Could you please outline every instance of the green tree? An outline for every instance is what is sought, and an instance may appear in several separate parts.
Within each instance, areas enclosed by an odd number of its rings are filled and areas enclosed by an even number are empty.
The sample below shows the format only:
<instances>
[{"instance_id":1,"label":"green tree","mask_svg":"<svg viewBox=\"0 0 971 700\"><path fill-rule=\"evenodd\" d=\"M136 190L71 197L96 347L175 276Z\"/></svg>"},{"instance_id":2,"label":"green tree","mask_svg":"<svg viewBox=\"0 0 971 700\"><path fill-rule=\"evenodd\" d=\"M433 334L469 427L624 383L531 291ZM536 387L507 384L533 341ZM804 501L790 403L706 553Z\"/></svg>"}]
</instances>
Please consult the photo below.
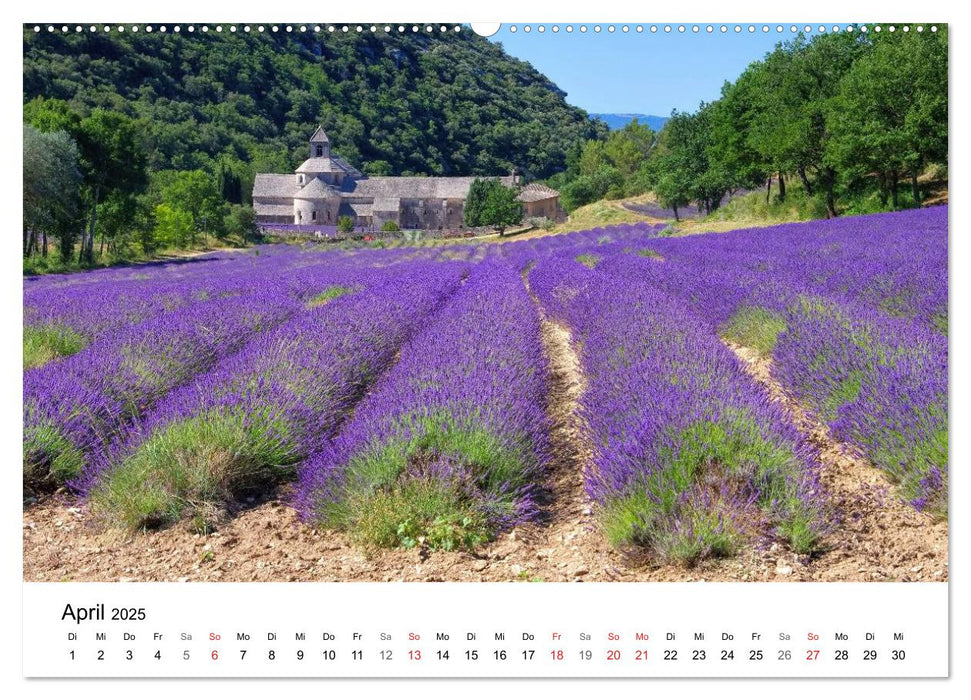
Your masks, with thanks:
<instances>
[{"instance_id":1,"label":"green tree","mask_svg":"<svg viewBox=\"0 0 971 700\"><path fill-rule=\"evenodd\" d=\"M234 235L240 237L244 243L255 241L260 237L260 229L256 219L255 212L251 206L243 205L233 205L226 220L226 233L231 236Z\"/></svg>"},{"instance_id":2,"label":"green tree","mask_svg":"<svg viewBox=\"0 0 971 700\"><path fill-rule=\"evenodd\" d=\"M830 133L827 127L826 120L841 80L864 48L858 33L843 33L819 36L808 42L802 35L793 41L779 45L764 61L749 68L737 82L744 84L753 112L746 120L748 143L758 153L769 171L778 173L779 199L784 201L786 196L786 173L797 173L808 195L813 195L817 185L824 193L829 216L836 216L835 196L836 172L824 158ZM809 171L816 173L816 183L810 182Z\"/></svg>"},{"instance_id":3,"label":"green tree","mask_svg":"<svg viewBox=\"0 0 971 700\"><path fill-rule=\"evenodd\" d=\"M97 218L99 206L104 199L112 195L134 195L143 189L147 181L146 168L146 155L142 148L139 127L132 119L120 113L97 108L88 116L82 119L78 126L78 142L81 154L81 166L86 190L85 199L88 210L88 227L82 234L79 262L93 263Z\"/></svg>"},{"instance_id":4,"label":"green tree","mask_svg":"<svg viewBox=\"0 0 971 700\"><path fill-rule=\"evenodd\" d=\"M476 178L471 185L465 206L464 215L465 224L470 227L491 226L502 236L507 227L522 221L523 213L523 204L517 199L518 189L504 186L499 180Z\"/></svg>"},{"instance_id":5,"label":"green tree","mask_svg":"<svg viewBox=\"0 0 971 700\"><path fill-rule=\"evenodd\" d=\"M78 165L79 159L77 145L66 131L43 132L26 124L23 128L23 198L24 256L28 257L39 249L43 256L48 256L48 235L58 238L62 258L69 258L73 250L74 237L79 223L81 174Z\"/></svg>"},{"instance_id":6,"label":"green tree","mask_svg":"<svg viewBox=\"0 0 971 700\"><path fill-rule=\"evenodd\" d=\"M352 217L348 216L340 216L337 221L337 228L339 232L346 234L354 232L354 221Z\"/></svg>"},{"instance_id":7,"label":"green tree","mask_svg":"<svg viewBox=\"0 0 971 700\"><path fill-rule=\"evenodd\" d=\"M711 162L726 173L730 182L730 189L755 189L765 184L772 170L772 164L754 147L749 136L759 115L761 77L756 64L743 73L735 83L724 83L721 98L711 106L711 147L708 152Z\"/></svg>"},{"instance_id":8,"label":"green tree","mask_svg":"<svg viewBox=\"0 0 971 700\"><path fill-rule=\"evenodd\" d=\"M590 140L585 143L580 154L578 166L579 175L594 176L600 171L612 165L608 156L606 146L604 142L597 140Z\"/></svg>"},{"instance_id":9,"label":"green tree","mask_svg":"<svg viewBox=\"0 0 971 700\"><path fill-rule=\"evenodd\" d=\"M132 229L138 213L138 199L130 193L121 191L113 191L98 205L98 228L100 232L100 244L99 255L104 255L106 246L109 252L127 254L131 244L136 239Z\"/></svg>"},{"instance_id":10,"label":"green tree","mask_svg":"<svg viewBox=\"0 0 971 700\"><path fill-rule=\"evenodd\" d=\"M180 249L186 247L194 233L194 227L193 218L191 214L166 204L160 204L154 208L155 230L155 237L158 243L164 247Z\"/></svg>"},{"instance_id":11,"label":"green tree","mask_svg":"<svg viewBox=\"0 0 971 700\"><path fill-rule=\"evenodd\" d=\"M37 96L55 96L66 101L83 117L100 107L123 111L139 122L152 170L207 170L216 174L215 163L226 156L248 165L247 172L238 171L244 204L249 201L253 172L291 172L306 155L306 138L320 122L331 137L337 152L368 174L493 175L516 167L528 178L546 178L565 167L564 154L573 143L604 136L607 129L567 102L565 93L532 66L507 54L501 45L467 31L413 35L278 33L274 36L224 32L167 34L162 42L154 34L123 32L97 35L35 32L28 26L23 33L23 93L25 106ZM235 184L227 182L226 201L236 203Z\"/></svg>"},{"instance_id":12,"label":"green tree","mask_svg":"<svg viewBox=\"0 0 971 700\"><path fill-rule=\"evenodd\" d=\"M948 141L947 28L942 26L938 32L911 33L874 40L872 47L857 60L843 78L828 114L827 125L832 134L826 154L828 163L845 172L850 180L858 180L873 172L878 172L883 202L889 201L895 210L899 205L899 180L909 176L914 204L920 204L918 177L929 162L946 162Z\"/></svg>"},{"instance_id":13,"label":"green tree","mask_svg":"<svg viewBox=\"0 0 971 700\"><path fill-rule=\"evenodd\" d=\"M203 170L177 172L162 188L161 193L162 202L191 215L193 222L193 232L189 240L192 246L196 245L197 232L202 232L206 237L210 232L220 238L225 235L224 219L227 212L227 207L213 177Z\"/></svg>"},{"instance_id":14,"label":"green tree","mask_svg":"<svg viewBox=\"0 0 971 700\"><path fill-rule=\"evenodd\" d=\"M633 119L621 129L610 132L604 145L604 151L611 164L616 168L625 179L631 177L648 158L655 144L656 136L649 126L640 124L637 119Z\"/></svg>"},{"instance_id":15,"label":"green tree","mask_svg":"<svg viewBox=\"0 0 971 700\"><path fill-rule=\"evenodd\" d=\"M732 188L733 182L730 174L710 155L717 147L713 140L712 123L714 108L713 104L703 104L696 113L673 112L663 131L653 186L661 189L664 199L673 207L675 202L682 207L687 201L695 201L709 214L718 207L725 194Z\"/></svg>"},{"instance_id":16,"label":"green tree","mask_svg":"<svg viewBox=\"0 0 971 700\"><path fill-rule=\"evenodd\" d=\"M68 102L58 99L37 97L24 104L24 112L23 121L42 132L65 132L75 139L80 130L81 117L73 110Z\"/></svg>"},{"instance_id":17,"label":"green tree","mask_svg":"<svg viewBox=\"0 0 971 700\"><path fill-rule=\"evenodd\" d=\"M688 205L691 200L691 174L689 170L682 162L680 154L667 152L655 156L650 162L646 171L647 178L658 201L663 207L672 209L676 220L680 220L679 209Z\"/></svg>"}]
</instances>

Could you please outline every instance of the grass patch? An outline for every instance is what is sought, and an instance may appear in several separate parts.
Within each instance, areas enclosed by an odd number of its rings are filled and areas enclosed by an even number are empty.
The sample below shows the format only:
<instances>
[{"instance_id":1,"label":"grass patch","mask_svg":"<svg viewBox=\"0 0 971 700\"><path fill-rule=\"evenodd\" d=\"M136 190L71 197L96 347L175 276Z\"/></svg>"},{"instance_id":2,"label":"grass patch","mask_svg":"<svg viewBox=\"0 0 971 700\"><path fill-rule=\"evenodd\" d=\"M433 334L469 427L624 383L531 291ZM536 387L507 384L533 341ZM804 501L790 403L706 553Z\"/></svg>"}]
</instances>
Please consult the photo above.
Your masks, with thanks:
<instances>
[{"instance_id":1,"label":"grass patch","mask_svg":"<svg viewBox=\"0 0 971 700\"><path fill-rule=\"evenodd\" d=\"M655 224L657 220L630 210L623 206L624 200L601 200L578 208L569 213L568 220L553 227L549 232L554 234L575 231L585 230L617 224L630 224L642 222Z\"/></svg>"},{"instance_id":2,"label":"grass patch","mask_svg":"<svg viewBox=\"0 0 971 700\"><path fill-rule=\"evenodd\" d=\"M517 516L517 496L530 478L529 458L515 441L505 440L470 420L459 423L446 414L411 418L402 421L400 434L411 436L378 446L352 459L345 467L346 478L340 499L321 505L317 512L318 520L325 526L349 531L361 543L368 546L387 547L424 545L440 549L472 548L493 537L496 531Z\"/></svg>"},{"instance_id":3,"label":"grass patch","mask_svg":"<svg viewBox=\"0 0 971 700\"><path fill-rule=\"evenodd\" d=\"M363 544L381 547L399 547L410 548L421 546L449 551L461 548L470 549L488 540L490 535L488 524L483 516L455 485L430 478L406 478L386 489L379 489L365 496L355 509L361 514L356 523L355 536Z\"/></svg>"},{"instance_id":4,"label":"grass patch","mask_svg":"<svg viewBox=\"0 0 971 700\"><path fill-rule=\"evenodd\" d=\"M576 256L575 260L581 264L591 269L595 268L597 264L601 259L601 257L596 255L587 253Z\"/></svg>"},{"instance_id":5,"label":"grass patch","mask_svg":"<svg viewBox=\"0 0 971 700\"><path fill-rule=\"evenodd\" d=\"M658 260L663 262L663 256L656 251L652 249L648 248L642 248L637 251L636 255L649 258Z\"/></svg>"},{"instance_id":6,"label":"grass patch","mask_svg":"<svg viewBox=\"0 0 971 700\"><path fill-rule=\"evenodd\" d=\"M320 293L312 297L307 301L306 305L308 309L316 308L327 303L332 300L357 291L354 287L339 285L333 285L328 287Z\"/></svg>"},{"instance_id":7,"label":"grass patch","mask_svg":"<svg viewBox=\"0 0 971 700\"><path fill-rule=\"evenodd\" d=\"M719 421L700 421L679 432L669 447L660 448L659 456L660 469L646 477L643 483L605 506L601 514L601 521L607 538L614 546L641 546L660 559L690 565L702 558L731 555L746 537L758 527L762 518L767 519L798 553L812 552L818 538L814 528L814 512L800 498L795 485L801 464L792 449L763 437L751 417L742 413L728 414Z\"/></svg>"},{"instance_id":8,"label":"grass patch","mask_svg":"<svg viewBox=\"0 0 971 700\"><path fill-rule=\"evenodd\" d=\"M831 422L836 419L840 409L844 406L857 400L861 389L864 375L863 370L852 370L843 378L836 382L830 391L823 399L820 405L821 417L827 422Z\"/></svg>"},{"instance_id":9,"label":"grass patch","mask_svg":"<svg viewBox=\"0 0 971 700\"><path fill-rule=\"evenodd\" d=\"M23 330L23 369L26 370L42 366L56 359L72 355L82 350L89 342L85 336L66 326L59 324L49 324L41 326L25 326Z\"/></svg>"},{"instance_id":10,"label":"grass patch","mask_svg":"<svg viewBox=\"0 0 971 700\"><path fill-rule=\"evenodd\" d=\"M760 307L743 307L737 311L721 330L722 337L729 341L741 346L754 349L764 356L770 355L775 346L780 334L786 330L786 323L782 315Z\"/></svg>"},{"instance_id":11,"label":"grass patch","mask_svg":"<svg viewBox=\"0 0 971 700\"><path fill-rule=\"evenodd\" d=\"M84 453L69 440L54 426L45 421L35 425L25 425L23 461L23 478L25 488L40 491L51 490L79 476L86 462Z\"/></svg>"},{"instance_id":12,"label":"grass patch","mask_svg":"<svg viewBox=\"0 0 971 700\"><path fill-rule=\"evenodd\" d=\"M132 529L161 528L188 518L194 529L206 531L215 525L223 509L242 495L262 492L294 476L296 463L304 456L291 447L295 442L286 438L293 432L271 409L265 409L261 415L245 415L241 412L210 412L174 423L149 437L134 453L106 473L90 495L93 508L111 523Z\"/></svg>"}]
</instances>

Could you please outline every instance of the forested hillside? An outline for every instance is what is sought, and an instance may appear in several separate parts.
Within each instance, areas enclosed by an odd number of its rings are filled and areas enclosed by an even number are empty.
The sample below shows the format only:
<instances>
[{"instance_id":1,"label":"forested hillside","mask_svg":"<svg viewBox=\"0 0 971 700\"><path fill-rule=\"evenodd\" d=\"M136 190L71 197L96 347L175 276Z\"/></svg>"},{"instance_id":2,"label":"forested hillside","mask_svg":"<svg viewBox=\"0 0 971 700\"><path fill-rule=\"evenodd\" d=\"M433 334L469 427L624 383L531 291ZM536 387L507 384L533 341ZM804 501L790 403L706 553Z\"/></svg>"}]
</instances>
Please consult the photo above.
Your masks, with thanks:
<instances>
[{"instance_id":1,"label":"forested hillside","mask_svg":"<svg viewBox=\"0 0 971 700\"><path fill-rule=\"evenodd\" d=\"M530 177L546 177L563 168L565 150L579 139L601 135L606 128L589 120L585 112L566 103L564 93L541 73L470 31L424 34L277 32L114 33L35 33L28 28L24 42L24 102L39 97L67 100L81 115L99 107L121 112L140 121L149 154L149 166L152 170L209 168L216 159L247 176L249 162L259 170L292 170L313 127L322 123L339 153L368 174L502 174L514 166Z\"/></svg>"},{"instance_id":2,"label":"forested hillside","mask_svg":"<svg viewBox=\"0 0 971 700\"><path fill-rule=\"evenodd\" d=\"M750 194L740 211L765 219L777 205L804 218L820 218L921 206L928 194L922 180L946 181L948 154L948 34L946 25L894 32L887 26L865 32L853 27L837 34L803 35L782 43L732 81L725 81L721 96L691 112L674 112L656 135L646 124L633 121L608 135L576 146L567 156L567 169L551 178L568 210L605 198L612 199L652 192L669 211L693 205L707 215L718 209L730 194L769 187L770 193Z\"/></svg>"},{"instance_id":3,"label":"forested hillside","mask_svg":"<svg viewBox=\"0 0 971 700\"><path fill-rule=\"evenodd\" d=\"M229 32L35 32L28 26L24 34L24 270L60 269L76 256L79 265L132 259L166 249L208 247L210 241L244 241L256 231L249 201L256 172L291 172L305 156L307 139L322 124L337 152L368 175L426 175L506 174L514 168L529 179L548 177L565 168L570 146L606 135L607 127L565 101L566 94L539 72L469 30L429 33ZM51 244L60 249L59 261L47 256Z\"/></svg>"}]
</instances>

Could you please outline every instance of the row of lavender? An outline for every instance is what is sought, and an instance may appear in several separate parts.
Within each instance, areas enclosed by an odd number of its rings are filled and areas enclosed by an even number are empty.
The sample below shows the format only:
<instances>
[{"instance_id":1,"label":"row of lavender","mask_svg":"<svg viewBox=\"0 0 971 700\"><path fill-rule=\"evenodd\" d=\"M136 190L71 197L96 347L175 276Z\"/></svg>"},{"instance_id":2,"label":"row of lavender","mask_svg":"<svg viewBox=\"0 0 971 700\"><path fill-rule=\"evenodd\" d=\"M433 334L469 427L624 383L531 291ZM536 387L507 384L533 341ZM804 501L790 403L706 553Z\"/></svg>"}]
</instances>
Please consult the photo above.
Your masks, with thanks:
<instances>
[{"instance_id":1,"label":"row of lavender","mask_svg":"<svg viewBox=\"0 0 971 700\"><path fill-rule=\"evenodd\" d=\"M358 271L360 291L337 296L252 339L243 349L172 393L140 421L119 436L75 485L90 496L95 509L108 519L130 527L158 527L189 517L202 528L221 515L221 508L249 494L260 494L294 476L297 465L324 446L373 380L391 364L400 345L458 287L468 267L460 263L431 265L423 261L400 265L393 273L380 268Z\"/></svg>"},{"instance_id":2,"label":"row of lavender","mask_svg":"<svg viewBox=\"0 0 971 700\"><path fill-rule=\"evenodd\" d=\"M547 373L542 347L538 315L517 270L492 257L476 266L466 285L430 324L401 349L401 358L364 401L336 439L301 469L298 505L302 515L311 522L350 531L363 543L381 546L408 546L421 542L444 549L474 545L492 537L497 530L534 517L537 490L549 458L548 427L544 409L547 391Z\"/></svg>"},{"instance_id":3,"label":"row of lavender","mask_svg":"<svg viewBox=\"0 0 971 700\"><path fill-rule=\"evenodd\" d=\"M213 276L209 283L199 279L192 282L197 299L164 313L103 331L91 345L71 357L24 373L24 483L35 488L73 479L107 447L127 425L136 422L173 389L231 356L252 337L335 296L371 283L379 286L398 273L386 268L397 259L384 255L370 276L362 276L357 264L296 265L292 258L284 265L268 265L261 275ZM132 282L117 282L126 291L109 294L120 307L141 309L156 302L167 285L141 285L137 292L127 289ZM84 288L84 294L101 283Z\"/></svg>"},{"instance_id":4,"label":"row of lavender","mask_svg":"<svg viewBox=\"0 0 971 700\"><path fill-rule=\"evenodd\" d=\"M575 249L576 256L617 281L617 290L634 281L647 283L687 302L711 332L772 357L774 376L804 404L829 424L837 438L858 446L899 485L901 494L917 508L943 515L947 509L948 456L947 365L947 209L940 208L783 226L680 239L642 239L634 245L619 234L616 241Z\"/></svg>"},{"instance_id":5,"label":"row of lavender","mask_svg":"<svg viewBox=\"0 0 971 700\"><path fill-rule=\"evenodd\" d=\"M545 413L546 378L537 311L519 274L524 270L544 309L571 327L590 383L581 403L597 454L586 481L612 540L683 560L732 551L745 538L773 529L800 551L812 550L825 526L812 454L763 391L747 378L718 335L771 354L777 379L900 482L915 506L944 512L947 490L946 209L679 239L657 238L658 229L643 225L615 227L498 246L320 252L286 246L135 273L115 270L39 281L25 290L25 324L80 328L89 344L74 355L25 372L25 479L35 484L72 482L108 519L133 527L166 525L189 515L206 527L225 505L299 474L296 506L307 521L352 531L365 543L383 545L473 546L511 524L532 518L549 451Z\"/></svg>"},{"instance_id":6,"label":"row of lavender","mask_svg":"<svg viewBox=\"0 0 971 700\"><path fill-rule=\"evenodd\" d=\"M134 326L166 314L195 313L194 308L215 299L240 296L253 289L253 278L300 282L300 278L315 274L322 267L344 271L349 281L361 265L381 264L389 256L381 251L333 252L324 253L304 252L285 254L263 248L249 253L237 252L173 263L96 271L72 275L55 275L25 280L24 293L24 369L30 369L76 353L105 334Z\"/></svg>"},{"instance_id":7,"label":"row of lavender","mask_svg":"<svg viewBox=\"0 0 971 700\"><path fill-rule=\"evenodd\" d=\"M598 505L607 536L616 546L644 548L659 557L689 562L705 556L730 554L741 542L773 530L799 552L812 551L825 527L820 486L811 452L777 405L744 373L735 359L687 303L652 286L628 278L620 288L616 278L576 261L573 253L541 259L529 272L530 285L550 313L570 326L588 385L581 399L582 415L594 447L593 463L586 474L587 491Z\"/></svg>"}]
</instances>

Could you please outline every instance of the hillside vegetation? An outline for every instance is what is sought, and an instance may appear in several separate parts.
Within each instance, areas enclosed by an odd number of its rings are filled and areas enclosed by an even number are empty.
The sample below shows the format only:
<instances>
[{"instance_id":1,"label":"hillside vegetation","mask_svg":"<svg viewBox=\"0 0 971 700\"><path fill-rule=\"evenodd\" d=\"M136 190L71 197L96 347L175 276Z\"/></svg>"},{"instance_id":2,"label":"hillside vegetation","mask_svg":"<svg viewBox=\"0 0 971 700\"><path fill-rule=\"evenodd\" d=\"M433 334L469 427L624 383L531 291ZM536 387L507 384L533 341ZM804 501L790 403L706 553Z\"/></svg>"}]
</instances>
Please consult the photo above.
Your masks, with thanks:
<instances>
[{"instance_id":1,"label":"hillside vegetation","mask_svg":"<svg viewBox=\"0 0 971 700\"><path fill-rule=\"evenodd\" d=\"M784 218L820 218L907 208L941 200L921 180L930 171L938 181L946 179L948 152L948 34L946 25L891 32L888 26L798 38L778 45L760 61L753 62L736 80L724 84L720 98L689 112L674 112L658 134L635 120L605 138L590 139L569 151L566 170L551 178L569 211L602 199L622 199L653 191L659 204L677 218L689 206L709 216L730 200L762 221ZM759 207L757 193L738 201L738 193L761 189L765 207Z\"/></svg>"},{"instance_id":2,"label":"hillside vegetation","mask_svg":"<svg viewBox=\"0 0 971 700\"><path fill-rule=\"evenodd\" d=\"M24 30L25 268L34 271L64 267L48 260L49 243L60 249L60 259L91 265L107 259L131 259L163 249L199 248L212 239L245 241L255 233L249 201L255 172L290 172L305 158L307 138L321 124L341 156L371 175L449 175L504 174L514 169L529 179L548 177L565 167L566 153L573 144L606 135L607 127L566 102L564 92L529 65L468 30L430 34L294 32L36 33L29 27Z\"/></svg>"},{"instance_id":3,"label":"hillside vegetation","mask_svg":"<svg viewBox=\"0 0 971 700\"><path fill-rule=\"evenodd\" d=\"M369 174L463 175L505 173L515 167L529 177L547 177L564 167L564 153L576 140L602 135L607 129L565 101L566 94L531 65L507 55L501 47L465 29L460 32L426 34L342 33L123 33L24 33L24 102L39 97L67 100L82 116L97 108L115 110L139 121L152 170L210 168L215 160L235 169L250 162L259 171L289 172L302 160L307 139L317 124L323 125L339 154Z\"/></svg>"}]
</instances>

